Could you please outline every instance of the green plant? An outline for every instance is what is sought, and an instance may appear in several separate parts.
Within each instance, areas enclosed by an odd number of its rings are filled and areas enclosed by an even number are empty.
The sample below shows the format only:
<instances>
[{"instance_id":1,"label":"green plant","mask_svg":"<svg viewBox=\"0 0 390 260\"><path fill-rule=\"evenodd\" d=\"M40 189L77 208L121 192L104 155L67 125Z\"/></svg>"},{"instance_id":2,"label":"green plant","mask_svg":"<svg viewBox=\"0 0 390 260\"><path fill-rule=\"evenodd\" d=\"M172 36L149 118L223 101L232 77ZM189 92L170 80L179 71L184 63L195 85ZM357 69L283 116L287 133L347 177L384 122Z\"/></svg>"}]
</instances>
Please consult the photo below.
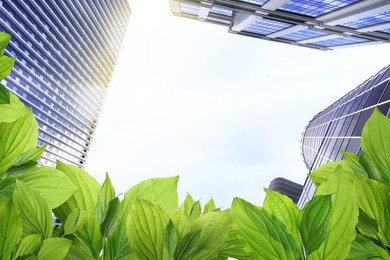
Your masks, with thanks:
<instances>
[{"instance_id":1,"label":"green plant","mask_svg":"<svg viewBox=\"0 0 390 260\"><path fill-rule=\"evenodd\" d=\"M274 191L266 190L267 195L262 208L238 198L233 201L232 208L232 215L233 229L243 244L244 251L256 259L390 259L389 247L390 243L390 119L383 115L377 108L363 129L361 146L365 156L357 156L351 153L343 152L345 160L325 164L309 175L317 187L315 197L300 211L289 198Z\"/></svg>"},{"instance_id":2,"label":"green plant","mask_svg":"<svg viewBox=\"0 0 390 260\"><path fill-rule=\"evenodd\" d=\"M0 84L0 259L221 259L227 259L219 255L228 238L228 233L231 222L230 211L217 209L213 200L208 201L202 210L200 201L195 201L189 194L178 209L177 177L149 179L135 186L125 193L122 202L116 195L108 174L102 186L91 176L80 168L57 161L55 169L43 166L39 167L37 162L42 155L46 147L37 147L38 135L38 127L31 109L26 108L16 96ZM2 55L11 37L7 34L0 32L0 81L11 72L15 59ZM63 224L58 228L54 227L52 212Z\"/></svg>"},{"instance_id":3,"label":"green plant","mask_svg":"<svg viewBox=\"0 0 390 260\"><path fill-rule=\"evenodd\" d=\"M376 109L363 130L362 141L363 157L344 152L345 160L324 165L309 175L318 188L314 198L301 211L288 197L267 189L263 207L256 206L239 198L234 199L231 210L219 210L211 198L203 207L188 194L182 204L178 206L177 177L149 179L138 184L127 191L122 200L117 196L108 174L102 186L91 176L80 168L57 161L55 169L37 164L46 147L37 147L38 127L31 109L26 108L20 100L0 83L0 259L212 259L221 260L229 257L239 259L390 259L390 148L390 120ZM0 33L0 81L10 73L15 60L4 55L4 50L11 38L8 34ZM54 227L52 213L62 221L59 228Z\"/></svg>"}]
</instances>

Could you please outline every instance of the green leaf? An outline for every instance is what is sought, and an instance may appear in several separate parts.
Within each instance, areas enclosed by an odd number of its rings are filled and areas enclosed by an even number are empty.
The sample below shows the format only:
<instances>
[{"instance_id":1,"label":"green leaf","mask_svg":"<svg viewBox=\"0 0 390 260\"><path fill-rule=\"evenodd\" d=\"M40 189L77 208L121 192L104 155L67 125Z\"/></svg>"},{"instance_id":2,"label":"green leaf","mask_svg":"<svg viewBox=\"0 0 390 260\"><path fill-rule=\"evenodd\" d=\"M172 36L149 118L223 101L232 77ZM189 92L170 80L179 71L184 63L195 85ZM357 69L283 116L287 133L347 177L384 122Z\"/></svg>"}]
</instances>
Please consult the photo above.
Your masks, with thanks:
<instances>
[{"instance_id":1,"label":"green leaf","mask_svg":"<svg viewBox=\"0 0 390 260\"><path fill-rule=\"evenodd\" d=\"M11 58L7 56L3 55L4 56L0 56L0 80L2 80L9 75L13 67L16 60L16 58Z\"/></svg>"},{"instance_id":2,"label":"green leaf","mask_svg":"<svg viewBox=\"0 0 390 260\"><path fill-rule=\"evenodd\" d=\"M375 220L378 226L378 230L377 237L380 242L386 246L390 246L390 187L374 180L368 179L363 179L361 178L357 180L355 185L359 207L361 210L365 212L368 218ZM370 230L363 229L366 233L370 234ZM373 231L371 231L372 236Z\"/></svg>"},{"instance_id":3,"label":"green leaf","mask_svg":"<svg viewBox=\"0 0 390 260\"><path fill-rule=\"evenodd\" d=\"M237 236L244 244L244 250L255 259L302 259L302 253L298 244L294 240L292 236L288 231L285 225L262 208L255 206L244 200L238 198L234 198L232 206L232 211L233 229L237 232Z\"/></svg>"},{"instance_id":4,"label":"green leaf","mask_svg":"<svg viewBox=\"0 0 390 260\"><path fill-rule=\"evenodd\" d=\"M50 209L56 208L62 204L79 189L70 179L69 177L62 172L53 168L45 166L41 166L43 167L36 168L32 171L18 177L18 179L29 185L30 187L39 192L41 196L45 199Z\"/></svg>"},{"instance_id":5,"label":"green leaf","mask_svg":"<svg viewBox=\"0 0 390 260\"><path fill-rule=\"evenodd\" d=\"M180 240L178 244L174 253L174 258L175 260L184 259L188 258L195 250L197 250L198 245L197 241L199 240L201 231L202 230L198 229L189 232Z\"/></svg>"},{"instance_id":6,"label":"green leaf","mask_svg":"<svg viewBox=\"0 0 390 260\"><path fill-rule=\"evenodd\" d=\"M344 151L340 151L343 155L348 164L354 172L358 175L362 177L368 177L367 173L362 165L360 164L358 156L352 153Z\"/></svg>"},{"instance_id":7,"label":"green leaf","mask_svg":"<svg viewBox=\"0 0 390 260\"><path fill-rule=\"evenodd\" d=\"M174 253L178 243L176 231L172 221L170 219L165 233L165 240L164 242L165 250L167 253L166 257L168 258L166 259L173 259L174 257Z\"/></svg>"},{"instance_id":8,"label":"green leaf","mask_svg":"<svg viewBox=\"0 0 390 260\"><path fill-rule=\"evenodd\" d=\"M0 259L10 259L12 253L16 245L18 244L22 237L22 225L19 211L15 206L11 199L9 201L0 207Z\"/></svg>"},{"instance_id":9,"label":"green leaf","mask_svg":"<svg viewBox=\"0 0 390 260\"><path fill-rule=\"evenodd\" d=\"M9 105L10 103L10 96L9 92L4 85L0 83L0 104L2 104Z\"/></svg>"},{"instance_id":10,"label":"green leaf","mask_svg":"<svg viewBox=\"0 0 390 260\"><path fill-rule=\"evenodd\" d=\"M361 233L371 238L378 238L378 225L376 220L372 218L362 210L360 208L359 210L358 229L360 232Z\"/></svg>"},{"instance_id":11,"label":"green leaf","mask_svg":"<svg viewBox=\"0 0 390 260\"><path fill-rule=\"evenodd\" d=\"M359 158L359 162L365 170L369 178L379 181L381 180L380 174L378 170L372 161L366 156L362 156L360 157Z\"/></svg>"},{"instance_id":12,"label":"green leaf","mask_svg":"<svg viewBox=\"0 0 390 260\"><path fill-rule=\"evenodd\" d=\"M366 123L363 129L362 134L361 146L364 153L368 158L372 160L379 172L381 182L387 185L390 185L390 138L389 134L390 130L390 119L383 115L377 107L373 113Z\"/></svg>"},{"instance_id":13,"label":"green leaf","mask_svg":"<svg viewBox=\"0 0 390 260\"><path fill-rule=\"evenodd\" d=\"M390 255L382 248L369 239L359 234L358 233L355 239L352 244L351 251L350 251L348 256L346 259L352 260L371 259L390 259Z\"/></svg>"},{"instance_id":14,"label":"green leaf","mask_svg":"<svg viewBox=\"0 0 390 260\"><path fill-rule=\"evenodd\" d=\"M98 194L100 187L99 183L86 172L76 166L65 164L57 160L56 168L64 173L73 183L78 189L67 201L57 208L53 209L53 211L58 218L64 223L74 208L79 208L81 212L85 210L89 212L87 219L83 227L76 231L76 234L82 239L89 249L93 256L98 257L102 248L102 236L100 232L100 225L99 225L96 213L96 207Z\"/></svg>"},{"instance_id":15,"label":"green leaf","mask_svg":"<svg viewBox=\"0 0 390 260\"><path fill-rule=\"evenodd\" d=\"M115 190L112 184L108 175L108 173L106 173L106 177L102 187L99 191L98 195L97 208L97 212L98 220L100 224L104 221L108 209L109 203L110 201L115 198Z\"/></svg>"},{"instance_id":16,"label":"green leaf","mask_svg":"<svg viewBox=\"0 0 390 260\"><path fill-rule=\"evenodd\" d=\"M164 239L169 219L168 215L158 206L148 201L139 199L135 203L133 211L128 215L127 222L126 232L130 244L139 259L164 259L164 257L169 252L166 252Z\"/></svg>"},{"instance_id":17,"label":"green leaf","mask_svg":"<svg viewBox=\"0 0 390 260\"><path fill-rule=\"evenodd\" d=\"M32 234L41 234L45 238L50 238L54 224L52 217L52 215L46 202L38 192L34 190L26 184L21 181L16 180L16 189L15 187L13 198L21 214L22 219L23 237Z\"/></svg>"},{"instance_id":18,"label":"green leaf","mask_svg":"<svg viewBox=\"0 0 390 260\"><path fill-rule=\"evenodd\" d=\"M37 167L38 163L35 161L28 161L20 165L12 166L7 170L6 175L8 176L17 177L26 173L32 170Z\"/></svg>"},{"instance_id":19,"label":"green leaf","mask_svg":"<svg viewBox=\"0 0 390 260\"><path fill-rule=\"evenodd\" d=\"M68 217L64 225L64 231L65 235L73 233L82 227L87 220L88 218L89 212L86 210L82 211L81 212L79 208L75 208L68 216Z\"/></svg>"},{"instance_id":20,"label":"green leaf","mask_svg":"<svg viewBox=\"0 0 390 260\"><path fill-rule=\"evenodd\" d=\"M195 219L190 225L190 231L201 230L199 237L195 241L195 250L192 251L187 259L213 259L218 257L219 252L223 247L228 238L229 228L231 221L230 210L226 210L222 211L217 211L208 213L201 216Z\"/></svg>"},{"instance_id":21,"label":"green leaf","mask_svg":"<svg viewBox=\"0 0 390 260\"><path fill-rule=\"evenodd\" d=\"M108 209L104 220L101 224L101 226L100 226L103 237L107 237L113 233L118 223L120 216L120 202L117 196L116 198L112 199L109 203Z\"/></svg>"},{"instance_id":22,"label":"green leaf","mask_svg":"<svg viewBox=\"0 0 390 260\"><path fill-rule=\"evenodd\" d=\"M15 186L15 178L11 177L7 177L5 178L0 180L0 206L9 201L9 200L12 196Z\"/></svg>"},{"instance_id":23,"label":"green leaf","mask_svg":"<svg viewBox=\"0 0 390 260\"><path fill-rule=\"evenodd\" d=\"M0 32L0 55L3 55L4 53L4 51L9 42L11 38L11 35L7 33L3 32Z\"/></svg>"},{"instance_id":24,"label":"green leaf","mask_svg":"<svg viewBox=\"0 0 390 260\"><path fill-rule=\"evenodd\" d=\"M145 200L148 200L153 203L159 205L164 208L165 212L166 212L170 215L174 214L178 207L178 203L177 186L178 176L173 177L165 178L153 178L142 182L136 185L126 192L123 202L124 206L130 205L135 203L136 199L141 198Z\"/></svg>"},{"instance_id":25,"label":"green leaf","mask_svg":"<svg viewBox=\"0 0 390 260\"><path fill-rule=\"evenodd\" d=\"M205 214L211 212L216 209L216 206L214 201L211 197L210 199L205 205L203 214Z\"/></svg>"},{"instance_id":26,"label":"green leaf","mask_svg":"<svg viewBox=\"0 0 390 260\"><path fill-rule=\"evenodd\" d=\"M11 93L9 93L10 97L10 104L0 104L0 123L8 123L13 122L22 117L26 116L31 110L25 106L15 94Z\"/></svg>"},{"instance_id":27,"label":"green leaf","mask_svg":"<svg viewBox=\"0 0 390 260\"><path fill-rule=\"evenodd\" d=\"M96 258L92 255L90 251L83 241L79 238L73 235L69 235L65 238L72 240L72 243L65 258L65 259L70 260L78 259L87 260L96 260Z\"/></svg>"},{"instance_id":28,"label":"green leaf","mask_svg":"<svg viewBox=\"0 0 390 260\"><path fill-rule=\"evenodd\" d=\"M309 176L312 180L317 188L323 183L327 181L329 177L329 176L333 174L337 167L341 166L344 170L354 174L347 161L337 161L333 162L330 162L322 165L313 172L309 174Z\"/></svg>"},{"instance_id":29,"label":"green leaf","mask_svg":"<svg viewBox=\"0 0 390 260\"><path fill-rule=\"evenodd\" d=\"M253 259L244 249L244 242L237 237L237 232L235 232L230 226L229 230L229 234L224 246L223 247L218 254L224 257L231 257L236 259L240 259L244 260L248 259Z\"/></svg>"},{"instance_id":30,"label":"green leaf","mask_svg":"<svg viewBox=\"0 0 390 260\"><path fill-rule=\"evenodd\" d=\"M41 244L41 235L39 234L33 234L27 236L22 239L17 251L16 252L15 258L19 258L17 257L28 255L32 253L37 253L38 250Z\"/></svg>"},{"instance_id":31,"label":"green leaf","mask_svg":"<svg viewBox=\"0 0 390 260\"><path fill-rule=\"evenodd\" d=\"M50 239L43 240L42 245L38 253L38 259L41 260L64 259L72 243L72 241L64 238L48 238Z\"/></svg>"},{"instance_id":32,"label":"green leaf","mask_svg":"<svg viewBox=\"0 0 390 260\"><path fill-rule=\"evenodd\" d=\"M8 170L8 176L9 175L16 176L18 176L14 174L10 174L9 172L12 172L12 168L16 168L22 166L22 168L27 166L26 165L26 164L30 164L33 162L37 162L41 157L47 146L48 145L44 145L44 146L31 149L24 153L18 155L18 156L11 166Z\"/></svg>"},{"instance_id":33,"label":"green leaf","mask_svg":"<svg viewBox=\"0 0 390 260\"><path fill-rule=\"evenodd\" d=\"M200 201L196 201L192 206L191 211L190 209L189 220L191 222L193 221L201 215L201 210L202 212L201 205Z\"/></svg>"},{"instance_id":34,"label":"green leaf","mask_svg":"<svg viewBox=\"0 0 390 260\"><path fill-rule=\"evenodd\" d=\"M332 210L332 203L330 194L323 196L318 196L314 198L305 205L304 209L300 212L298 220L298 224L299 228L302 238L303 244L306 250L307 255L309 255L320 247L323 242L327 239L328 235L328 229L330 221Z\"/></svg>"},{"instance_id":35,"label":"green leaf","mask_svg":"<svg viewBox=\"0 0 390 260\"><path fill-rule=\"evenodd\" d=\"M0 176L10 167L20 154L25 152L36 147L38 139L38 127L35 119L31 111L26 115L18 119L17 121L10 123L0 123Z\"/></svg>"},{"instance_id":36,"label":"green leaf","mask_svg":"<svg viewBox=\"0 0 390 260\"><path fill-rule=\"evenodd\" d=\"M317 256L321 259L344 259L348 255L352 242L356 235L356 227L358 220L358 210L355 191L352 187L357 176L355 173L351 174L342 167L337 167L334 173L329 177L327 182L323 183L316 192L316 196L325 195L332 195L332 211L329 226L329 234L327 238L320 248L313 253L313 256Z\"/></svg>"},{"instance_id":37,"label":"green leaf","mask_svg":"<svg viewBox=\"0 0 390 260\"><path fill-rule=\"evenodd\" d=\"M122 257L128 256L134 253L129 244L126 235L126 223L127 217L133 206L138 198L147 200L157 205L160 205L169 215L173 214L177 209L178 201L177 186L178 176L167 178L157 178L146 180L134 186L127 191L121 203L121 218L114 233L109 237L107 242L109 246L106 251L106 255L113 259L121 256Z\"/></svg>"},{"instance_id":38,"label":"green leaf","mask_svg":"<svg viewBox=\"0 0 390 260\"><path fill-rule=\"evenodd\" d=\"M267 194L264 202L263 207L266 211L273 215L280 221L286 225L287 229L293 237L295 241L300 246L302 243L301 237L298 228L296 224L297 222L297 218L299 210L295 203L288 197L278 192L267 189L265 189L266 194Z\"/></svg>"}]
</instances>

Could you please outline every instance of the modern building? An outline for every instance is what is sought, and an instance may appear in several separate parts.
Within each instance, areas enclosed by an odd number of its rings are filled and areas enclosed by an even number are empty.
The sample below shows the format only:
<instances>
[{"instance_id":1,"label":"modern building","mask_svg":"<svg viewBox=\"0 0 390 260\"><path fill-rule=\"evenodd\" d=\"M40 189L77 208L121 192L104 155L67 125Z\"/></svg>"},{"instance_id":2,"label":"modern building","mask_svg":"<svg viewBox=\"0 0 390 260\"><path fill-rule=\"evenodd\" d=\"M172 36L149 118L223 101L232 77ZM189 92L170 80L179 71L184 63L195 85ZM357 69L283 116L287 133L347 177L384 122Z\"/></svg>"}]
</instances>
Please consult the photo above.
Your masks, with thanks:
<instances>
[{"instance_id":1,"label":"modern building","mask_svg":"<svg viewBox=\"0 0 390 260\"><path fill-rule=\"evenodd\" d=\"M299 184L291 181L284 178L279 177L272 180L269 186L269 189L272 190L276 191L287 196L292 199L294 203L297 203L299 198L302 191L302 185Z\"/></svg>"},{"instance_id":2,"label":"modern building","mask_svg":"<svg viewBox=\"0 0 390 260\"><path fill-rule=\"evenodd\" d=\"M220 25L227 27L230 33L283 43L323 50L390 42L390 2L386 0L169 0L172 11L174 15Z\"/></svg>"},{"instance_id":3,"label":"modern building","mask_svg":"<svg viewBox=\"0 0 390 260\"><path fill-rule=\"evenodd\" d=\"M310 172L313 171L323 164L329 162L342 159L342 154L338 151L342 150L357 154L361 154L360 144L362 131L363 127L376 106L384 114L389 116L390 100L390 66L384 68L378 73L367 80L338 100L330 106L319 113L310 121L303 134L302 143L302 154L306 165ZM301 207L312 198L316 189L312 181L307 177L297 205Z\"/></svg>"},{"instance_id":4,"label":"modern building","mask_svg":"<svg viewBox=\"0 0 390 260\"><path fill-rule=\"evenodd\" d=\"M11 73L4 82L9 90L19 96L26 105L32 108L39 124L39 146L48 145L40 164L55 166L56 159L82 167L86 159L117 58L131 12L127 0L93 1L76 0L68 1L64 0L52 1L38 0L34 1L24 0L0 0L0 30L12 35L11 41L6 50L7 56L16 56L17 60Z\"/></svg>"}]
</instances>

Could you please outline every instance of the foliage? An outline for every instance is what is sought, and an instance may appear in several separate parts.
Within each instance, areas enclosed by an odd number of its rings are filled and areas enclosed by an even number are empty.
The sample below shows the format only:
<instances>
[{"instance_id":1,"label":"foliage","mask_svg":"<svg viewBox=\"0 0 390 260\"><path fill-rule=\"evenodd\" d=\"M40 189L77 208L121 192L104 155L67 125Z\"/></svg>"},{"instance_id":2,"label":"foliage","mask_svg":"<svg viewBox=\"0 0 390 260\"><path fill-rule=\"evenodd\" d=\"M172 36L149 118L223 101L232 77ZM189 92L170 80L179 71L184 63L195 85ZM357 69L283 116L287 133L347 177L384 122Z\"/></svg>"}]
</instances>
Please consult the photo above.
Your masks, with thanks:
<instances>
[{"instance_id":1,"label":"foliage","mask_svg":"<svg viewBox=\"0 0 390 260\"><path fill-rule=\"evenodd\" d=\"M363 157L344 152L345 160L324 165L309 175L318 188L314 198L301 210L287 197L274 191L265 189L266 197L262 208L239 198L233 200L231 209L223 210L216 207L211 198L202 209L201 201L196 201L188 194L179 207L177 189L178 177L148 179L138 184L127 191L121 201L116 193L108 174L102 186L86 172L80 168L57 161L55 169L37 164L46 147L37 147L38 127L31 110L26 108L20 100L0 83L0 259L184 259L211 259L220 260L229 258L246 259L390 259L390 167L390 120L376 109L365 126L362 137ZM0 80L4 79L10 72L15 60L5 56L4 51L10 39L9 35L0 32ZM58 227L54 227L52 213L63 223Z\"/></svg>"}]
</instances>

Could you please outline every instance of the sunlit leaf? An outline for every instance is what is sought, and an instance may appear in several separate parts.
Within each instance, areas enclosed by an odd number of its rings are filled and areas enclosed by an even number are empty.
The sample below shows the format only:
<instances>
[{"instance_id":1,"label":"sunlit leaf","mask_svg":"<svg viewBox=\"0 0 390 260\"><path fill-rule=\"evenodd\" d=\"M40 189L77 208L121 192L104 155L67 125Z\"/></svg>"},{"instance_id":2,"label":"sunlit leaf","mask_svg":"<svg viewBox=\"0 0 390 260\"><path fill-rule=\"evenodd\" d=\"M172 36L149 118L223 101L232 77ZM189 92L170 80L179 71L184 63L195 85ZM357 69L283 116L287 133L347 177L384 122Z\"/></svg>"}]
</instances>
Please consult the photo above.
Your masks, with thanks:
<instances>
[{"instance_id":1,"label":"sunlit leaf","mask_svg":"<svg viewBox=\"0 0 390 260\"><path fill-rule=\"evenodd\" d=\"M209 212L211 212L216 209L216 206L214 200L211 198L205 205L203 214L205 214Z\"/></svg>"},{"instance_id":2,"label":"sunlit leaf","mask_svg":"<svg viewBox=\"0 0 390 260\"><path fill-rule=\"evenodd\" d=\"M26 236L22 239L20 244L18 248L15 256L16 258L22 256L28 255L32 253L37 253L39 248L41 244L41 235L39 234L34 234Z\"/></svg>"},{"instance_id":3,"label":"sunlit leaf","mask_svg":"<svg viewBox=\"0 0 390 260\"><path fill-rule=\"evenodd\" d=\"M344 170L354 174L353 170L349 167L349 165L347 161L336 161L334 162L330 162L322 165L316 169L316 170L309 174L309 176L312 180L317 188L323 183L327 181L330 175L333 174L337 167L341 166Z\"/></svg>"},{"instance_id":4,"label":"sunlit leaf","mask_svg":"<svg viewBox=\"0 0 390 260\"><path fill-rule=\"evenodd\" d=\"M114 233L109 237L107 243L110 245L105 252L106 256L112 259L129 256L134 253L129 244L126 235L126 223L127 217L133 206L137 198L144 199L162 207L169 215L173 214L177 209L178 201L177 186L178 176L167 178L155 178L144 181L134 186L126 192L125 196L121 203L121 218Z\"/></svg>"},{"instance_id":5,"label":"sunlit leaf","mask_svg":"<svg viewBox=\"0 0 390 260\"><path fill-rule=\"evenodd\" d=\"M8 123L13 122L22 117L26 116L31 110L25 106L15 94L11 93L9 93L10 103L8 104L0 104L0 123L5 122L3 123Z\"/></svg>"},{"instance_id":6,"label":"sunlit leaf","mask_svg":"<svg viewBox=\"0 0 390 260\"><path fill-rule=\"evenodd\" d=\"M228 238L229 228L231 223L231 219L230 210L226 210L222 211L217 211L208 213L201 216L195 219L190 225L190 232L197 230L200 230L199 237L193 241L195 249L190 253L188 259L200 259L214 259L218 257L219 252L223 247Z\"/></svg>"},{"instance_id":7,"label":"sunlit leaf","mask_svg":"<svg viewBox=\"0 0 390 260\"><path fill-rule=\"evenodd\" d=\"M80 189L71 181L69 177L62 172L56 169L47 166L43 166L36 169L18 177L18 179L29 185L33 189L38 191L40 194L46 201L50 209L57 207L64 203L67 199L77 191Z\"/></svg>"},{"instance_id":8,"label":"sunlit leaf","mask_svg":"<svg viewBox=\"0 0 390 260\"><path fill-rule=\"evenodd\" d=\"M390 259L390 255L386 252L386 250L381 247L377 245L371 240L359 234L357 234L357 235L354 241L353 241L351 249L347 258L345 258L351 260L372 259Z\"/></svg>"},{"instance_id":9,"label":"sunlit leaf","mask_svg":"<svg viewBox=\"0 0 390 260\"><path fill-rule=\"evenodd\" d=\"M38 127L35 119L31 111L23 117L19 118L17 121L9 123L0 123L0 177L13 163L19 155L32 149L36 147L38 139Z\"/></svg>"},{"instance_id":10,"label":"sunlit leaf","mask_svg":"<svg viewBox=\"0 0 390 260\"><path fill-rule=\"evenodd\" d=\"M360 164L358 156L352 153L344 151L340 151L343 155L348 164L355 173L360 176L364 177L368 177L368 175L363 166Z\"/></svg>"},{"instance_id":11,"label":"sunlit leaf","mask_svg":"<svg viewBox=\"0 0 390 260\"><path fill-rule=\"evenodd\" d=\"M390 187L374 180L368 179L359 179L355 184L358 201L359 206L370 219L375 220L378 230L377 237L385 246L390 246ZM368 232L372 234L376 231L371 229L371 231L363 229L363 231ZM362 225L358 227L363 228Z\"/></svg>"},{"instance_id":12,"label":"sunlit leaf","mask_svg":"<svg viewBox=\"0 0 390 260\"><path fill-rule=\"evenodd\" d=\"M265 189L267 195L266 196L263 206L264 209L276 217L280 221L285 224L288 230L298 245L302 243L300 234L297 225L297 217L299 212L298 208L294 202L288 197L275 191L269 190L270 189Z\"/></svg>"},{"instance_id":13,"label":"sunlit leaf","mask_svg":"<svg viewBox=\"0 0 390 260\"><path fill-rule=\"evenodd\" d=\"M11 38L11 35L7 33L3 32L0 32L0 55L3 55L4 53L4 51L9 42Z\"/></svg>"},{"instance_id":14,"label":"sunlit leaf","mask_svg":"<svg viewBox=\"0 0 390 260\"><path fill-rule=\"evenodd\" d=\"M0 259L10 259L12 253L16 245L18 244L22 237L22 222L19 211L15 206L11 199L9 201L1 206L0 207Z\"/></svg>"},{"instance_id":15,"label":"sunlit leaf","mask_svg":"<svg viewBox=\"0 0 390 260\"><path fill-rule=\"evenodd\" d=\"M41 260L50 260L57 259L59 260L64 259L72 243L72 241L64 238L48 238L50 239L43 240L42 245L38 253L38 259Z\"/></svg>"},{"instance_id":16,"label":"sunlit leaf","mask_svg":"<svg viewBox=\"0 0 390 260\"><path fill-rule=\"evenodd\" d=\"M64 225L64 232L65 234L69 234L73 233L82 227L87 220L88 218L89 212L86 210L82 211L81 212L79 208L75 208L68 216L68 217Z\"/></svg>"},{"instance_id":17,"label":"sunlit leaf","mask_svg":"<svg viewBox=\"0 0 390 260\"><path fill-rule=\"evenodd\" d=\"M239 198L234 198L232 206L232 212L233 228L237 233L238 238L240 238L244 244L244 250L255 259L302 259L302 253L299 246L288 231L285 225L264 209L253 205Z\"/></svg>"},{"instance_id":18,"label":"sunlit leaf","mask_svg":"<svg viewBox=\"0 0 390 260\"><path fill-rule=\"evenodd\" d=\"M127 218L127 223L126 232L130 244L139 259L164 259L164 255L169 255L165 248L165 242L164 242L167 226L169 222L169 216L158 206L148 201L139 199L134 203L134 208Z\"/></svg>"},{"instance_id":19,"label":"sunlit leaf","mask_svg":"<svg viewBox=\"0 0 390 260\"><path fill-rule=\"evenodd\" d=\"M101 232L104 237L107 237L113 233L118 223L120 216L120 202L118 198L119 197L116 197L109 202L109 204L105 217L104 221L101 224Z\"/></svg>"},{"instance_id":20,"label":"sunlit leaf","mask_svg":"<svg viewBox=\"0 0 390 260\"><path fill-rule=\"evenodd\" d=\"M174 253L174 259L176 260L189 258L194 251L197 250L198 245L197 241L199 240L201 231L200 229L196 229L187 233L179 242Z\"/></svg>"},{"instance_id":21,"label":"sunlit leaf","mask_svg":"<svg viewBox=\"0 0 390 260\"><path fill-rule=\"evenodd\" d=\"M373 113L366 123L363 129L362 134L361 146L365 156L372 160L372 161L379 172L380 177L380 181L385 184L390 186L390 138L389 134L390 130L390 119L383 115L377 107Z\"/></svg>"},{"instance_id":22,"label":"sunlit leaf","mask_svg":"<svg viewBox=\"0 0 390 260\"><path fill-rule=\"evenodd\" d=\"M326 195L332 195L332 211L329 226L329 230L327 239L324 242L311 256L316 256L320 259L343 259L348 255L352 242L356 235L356 227L358 220L358 209L355 190L353 188L354 183L353 181L357 175L353 173L353 175L343 167L337 167L334 173L329 177L327 182L323 183L318 189L315 196Z\"/></svg>"},{"instance_id":23,"label":"sunlit leaf","mask_svg":"<svg viewBox=\"0 0 390 260\"><path fill-rule=\"evenodd\" d=\"M378 238L378 225L377 221L373 218L372 218L362 210L360 208L359 210L358 229L360 233L361 233L371 238L379 239Z\"/></svg>"},{"instance_id":24,"label":"sunlit leaf","mask_svg":"<svg viewBox=\"0 0 390 260\"><path fill-rule=\"evenodd\" d=\"M194 220L200 216L201 214L202 208L201 210L201 205L200 201L197 201L192 205L189 216L189 220L190 222Z\"/></svg>"},{"instance_id":25,"label":"sunlit leaf","mask_svg":"<svg viewBox=\"0 0 390 260\"><path fill-rule=\"evenodd\" d=\"M8 76L10 73L13 67L16 60L16 58L12 58L4 55L2 56L0 56L0 80L1 80Z\"/></svg>"},{"instance_id":26,"label":"sunlit leaf","mask_svg":"<svg viewBox=\"0 0 390 260\"><path fill-rule=\"evenodd\" d=\"M31 149L24 153L18 155L14 162L13 162L11 166L7 171L7 175L12 176L17 176L33 168L38 163L36 163L41 157L47 146L45 144L44 146L36 148Z\"/></svg>"},{"instance_id":27,"label":"sunlit leaf","mask_svg":"<svg viewBox=\"0 0 390 260\"><path fill-rule=\"evenodd\" d=\"M43 238L50 238L54 224L52 217L52 215L46 202L38 192L34 190L26 184L21 181L16 180L16 186L14 191L13 198L17 207L20 212L22 219L23 237L32 234L41 234Z\"/></svg>"},{"instance_id":28,"label":"sunlit leaf","mask_svg":"<svg viewBox=\"0 0 390 260\"><path fill-rule=\"evenodd\" d=\"M110 201L115 198L115 190L108 175L108 173L106 173L106 177L101 189L99 191L98 195L97 210L96 208L99 223L102 223L106 215Z\"/></svg>"},{"instance_id":29,"label":"sunlit leaf","mask_svg":"<svg viewBox=\"0 0 390 260\"><path fill-rule=\"evenodd\" d=\"M9 92L4 85L0 83L0 104L1 104L5 105L10 104L10 96Z\"/></svg>"},{"instance_id":30,"label":"sunlit leaf","mask_svg":"<svg viewBox=\"0 0 390 260\"><path fill-rule=\"evenodd\" d=\"M86 222L81 228L76 231L76 234L82 239L89 249L93 256L97 257L99 255L102 248L102 236L100 232L100 227L95 210L96 210L97 199L100 186L98 182L91 176L88 173L76 166L67 164L57 161L56 168L65 174L73 183L78 189L65 203L53 210L56 216L64 223L74 208L78 208L82 211L86 211L89 213Z\"/></svg>"},{"instance_id":31,"label":"sunlit leaf","mask_svg":"<svg viewBox=\"0 0 390 260\"><path fill-rule=\"evenodd\" d=\"M165 234L164 244L165 250L167 253L166 255L167 259L173 259L174 257L174 253L178 243L177 237L176 230L171 220L169 220Z\"/></svg>"},{"instance_id":32,"label":"sunlit leaf","mask_svg":"<svg viewBox=\"0 0 390 260\"><path fill-rule=\"evenodd\" d=\"M307 255L309 255L320 247L322 243L324 243L328 236L328 230L330 222L332 210L332 203L330 194L323 196L318 196L314 198L305 205L304 209L300 212L298 220L298 224L299 228L302 238L303 244L306 250Z\"/></svg>"}]
</instances>

